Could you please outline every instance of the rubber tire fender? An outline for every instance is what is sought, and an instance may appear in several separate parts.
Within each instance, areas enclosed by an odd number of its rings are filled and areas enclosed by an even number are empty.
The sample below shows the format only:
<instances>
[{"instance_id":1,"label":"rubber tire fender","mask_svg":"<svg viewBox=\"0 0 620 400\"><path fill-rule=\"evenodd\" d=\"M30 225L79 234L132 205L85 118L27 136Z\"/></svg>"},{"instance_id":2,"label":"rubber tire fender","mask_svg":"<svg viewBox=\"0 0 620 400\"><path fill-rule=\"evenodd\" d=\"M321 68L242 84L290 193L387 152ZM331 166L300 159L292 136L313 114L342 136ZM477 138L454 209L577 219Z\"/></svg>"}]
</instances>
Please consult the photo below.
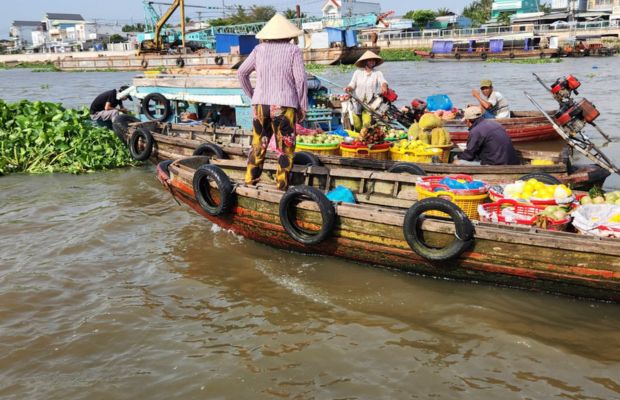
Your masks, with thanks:
<instances>
[{"instance_id":1,"label":"rubber tire fender","mask_svg":"<svg viewBox=\"0 0 620 400\"><path fill-rule=\"evenodd\" d=\"M534 172L521 176L518 180L526 181L530 179L535 179L541 182L546 184L557 185L562 183L559 179L552 175L542 172Z\"/></svg>"},{"instance_id":2,"label":"rubber tire fender","mask_svg":"<svg viewBox=\"0 0 620 400\"><path fill-rule=\"evenodd\" d=\"M406 173L414 175L426 176L426 172L419 166L413 163L401 162L402 163L397 163L392 166L386 171L392 173Z\"/></svg>"},{"instance_id":3,"label":"rubber tire fender","mask_svg":"<svg viewBox=\"0 0 620 400\"><path fill-rule=\"evenodd\" d=\"M139 122L141 121L137 118L126 114L120 114L112 121L112 127L114 132L121 142L127 145L129 140L128 128L130 123Z\"/></svg>"},{"instance_id":4,"label":"rubber tire fender","mask_svg":"<svg viewBox=\"0 0 620 400\"><path fill-rule=\"evenodd\" d=\"M482 60L486 60L488 57L487 53L486 52L482 52L480 55L480 56Z\"/></svg>"},{"instance_id":5,"label":"rubber tire fender","mask_svg":"<svg viewBox=\"0 0 620 400\"><path fill-rule=\"evenodd\" d=\"M319 189L309 186L302 185L290 187L280 200L279 209L280 220L287 233L296 241L305 245L315 245L320 243L331 235L336 221L336 214L334 206L328 198ZM322 225L320 230L315 233L311 233L298 226L295 222L291 212L296 203L303 199L308 199L318 204L322 220Z\"/></svg>"},{"instance_id":6,"label":"rubber tire fender","mask_svg":"<svg viewBox=\"0 0 620 400\"><path fill-rule=\"evenodd\" d=\"M171 113L170 101L166 97L160 93L155 92L146 95L142 101L142 112L148 119L153 121L162 122L166 120L170 117ZM153 100L163 104L164 108L164 113L156 119L149 109L148 104Z\"/></svg>"},{"instance_id":7,"label":"rubber tire fender","mask_svg":"<svg viewBox=\"0 0 620 400\"><path fill-rule=\"evenodd\" d=\"M228 159L228 155L224 151L219 145L212 143L203 143L198 146L193 152L193 156L207 156L214 157L220 159Z\"/></svg>"},{"instance_id":8,"label":"rubber tire fender","mask_svg":"<svg viewBox=\"0 0 620 400\"><path fill-rule=\"evenodd\" d=\"M144 69L148 68L148 61L145 59L144 58L141 62L141 67Z\"/></svg>"},{"instance_id":9,"label":"rubber tire fender","mask_svg":"<svg viewBox=\"0 0 620 400\"><path fill-rule=\"evenodd\" d=\"M461 54L459 53L455 53L455 58L456 60L460 60L461 58Z\"/></svg>"},{"instance_id":10,"label":"rubber tire fender","mask_svg":"<svg viewBox=\"0 0 620 400\"><path fill-rule=\"evenodd\" d=\"M439 198L426 198L415 203L409 208L404 218L403 231L406 240L410 247L415 253L424 258L431 261L448 261L457 258L473 244L474 240L474 228L472 223L462 209L455 204L447 200ZM421 223L424 218L423 213L431 210L436 210L448 214L455 225L455 234L456 238L448 246L441 248L434 248L427 245L424 241L422 231L420 227Z\"/></svg>"},{"instance_id":11,"label":"rubber tire fender","mask_svg":"<svg viewBox=\"0 0 620 400\"><path fill-rule=\"evenodd\" d=\"M515 57L515 55L512 51L511 53L510 51L509 56L510 59L514 59Z\"/></svg>"},{"instance_id":12,"label":"rubber tire fender","mask_svg":"<svg viewBox=\"0 0 620 400\"><path fill-rule=\"evenodd\" d=\"M195 172L192 183L195 197L203 210L211 216L219 216L228 213L234 204L235 197L233 191L233 186L229 178L221 168L215 165L206 164L199 167ZM207 189L209 184L209 178L216 184L220 199L219 204L214 201Z\"/></svg>"},{"instance_id":13,"label":"rubber tire fender","mask_svg":"<svg viewBox=\"0 0 620 400\"><path fill-rule=\"evenodd\" d=\"M143 161L148 160L152 153L154 144L154 139L150 131L143 127L140 127L132 134L129 140L129 150L131 155L135 160L139 161ZM144 148L140 151L138 147L140 137L144 142Z\"/></svg>"},{"instance_id":14,"label":"rubber tire fender","mask_svg":"<svg viewBox=\"0 0 620 400\"><path fill-rule=\"evenodd\" d=\"M223 65L224 59L223 61L223 57L219 56L216 56L214 59L215 64L219 66Z\"/></svg>"},{"instance_id":15,"label":"rubber tire fender","mask_svg":"<svg viewBox=\"0 0 620 400\"><path fill-rule=\"evenodd\" d=\"M544 52L540 52L539 54L539 58L542 59L546 58L545 57L545 53Z\"/></svg>"},{"instance_id":16,"label":"rubber tire fender","mask_svg":"<svg viewBox=\"0 0 620 400\"><path fill-rule=\"evenodd\" d=\"M185 60L184 62L183 58L180 57L176 59L176 66L180 68L183 68L185 65Z\"/></svg>"},{"instance_id":17,"label":"rubber tire fender","mask_svg":"<svg viewBox=\"0 0 620 400\"><path fill-rule=\"evenodd\" d=\"M170 165L175 161L173 160L163 160L165 161L161 161L157 166L157 168L164 172L167 176L169 180L170 177L170 173L169 169Z\"/></svg>"},{"instance_id":18,"label":"rubber tire fender","mask_svg":"<svg viewBox=\"0 0 620 400\"><path fill-rule=\"evenodd\" d=\"M435 57L435 53L434 52L430 52L429 54L429 58L434 58Z\"/></svg>"},{"instance_id":19,"label":"rubber tire fender","mask_svg":"<svg viewBox=\"0 0 620 400\"><path fill-rule=\"evenodd\" d=\"M320 160L314 153L305 151L301 151L299 152L295 152L293 158L293 165L312 166L321 166L322 164Z\"/></svg>"}]
</instances>

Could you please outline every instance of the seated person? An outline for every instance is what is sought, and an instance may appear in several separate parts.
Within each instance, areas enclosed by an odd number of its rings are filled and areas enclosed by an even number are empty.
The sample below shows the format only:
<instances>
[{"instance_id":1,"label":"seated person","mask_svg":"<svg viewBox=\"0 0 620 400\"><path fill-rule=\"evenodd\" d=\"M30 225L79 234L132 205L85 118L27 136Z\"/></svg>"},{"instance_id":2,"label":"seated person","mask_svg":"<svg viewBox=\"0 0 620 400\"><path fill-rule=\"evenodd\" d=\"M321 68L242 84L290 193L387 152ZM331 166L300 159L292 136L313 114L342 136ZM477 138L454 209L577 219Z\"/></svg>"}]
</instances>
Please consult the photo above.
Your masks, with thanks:
<instances>
[{"instance_id":1,"label":"seated person","mask_svg":"<svg viewBox=\"0 0 620 400\"><path fill-rule=\"evenodd\" d=\"M478 100L481 108L485 111L483 117L486 118L510 118L510 112L508 103L504 96L499 92L494 90L493 85L491 80L486 79L481 81L480 86L480 91L476 90L472 90L472 96Z\"/></svg>"},{"instance_id":2,"label":"seated person","mask_svg":"<svg viewBox=\"0 0 620 400\"><path fill-rule=\"evenodd\" d=\"M218 125L225 126L236 126L236 121L235 110L231 107L227 106L223 106L219 111Z\"/></svg>"},{"instance_id":3,"label":"seated person","mask_svg":"<svg viewBox=\"0 0 620 400\"><path fill-rule=\"evenodd\" d=\"M466 149L462 152L454 162L455 164L470 165L516 165L520 164L518 156L510 138L502 125L495 121L483 118L481 108L476 106L471 106L465 109L463 121L468 125L469 133Z\"/></svg>"},{"instance_id":4,"label":"seated person","mask_svg":"<svg viewBox=\"0 0 620 400\"><path fill-rule=\"evenodd\" d=\"M197 114L193 112L182 112L179 116L179 122L182 123L186 123L195 124L199 122L199 119Z\"/></svg>"}]
</instances>

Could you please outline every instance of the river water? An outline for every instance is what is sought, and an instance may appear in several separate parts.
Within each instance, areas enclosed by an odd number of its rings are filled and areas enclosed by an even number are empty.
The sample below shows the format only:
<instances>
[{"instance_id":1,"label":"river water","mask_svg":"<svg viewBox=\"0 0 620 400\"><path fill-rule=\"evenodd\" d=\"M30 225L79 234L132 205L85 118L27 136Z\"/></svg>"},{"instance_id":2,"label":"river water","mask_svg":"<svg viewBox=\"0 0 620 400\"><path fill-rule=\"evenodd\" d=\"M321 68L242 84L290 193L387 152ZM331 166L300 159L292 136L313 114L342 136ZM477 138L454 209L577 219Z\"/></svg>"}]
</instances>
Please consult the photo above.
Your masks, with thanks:
<instances>
[{"instance_id":1,"label":"river water","mask_svg":"<svg viewBox=\"0 0 620 400\"><path fill-rule=\"evenodd\" d=\"M425 278L326 257L315 257L273 249L225 232L174 201L155 179L153 167L148 166L75 176L62 174L39 176L11 175L0 179L0 399L196 399L407 399L411 398L476 399L619 399L620 393L620 308L616 305L493 286ZM583 93L601 109L600 126L618 138L619 134L617 87L620 82L617 58L569 60L559 64L529 65L466 63L389 63L380 67L403 99L447 92L458 105L470 102L469 93L480 78L490 78L517 109L531 109L521 91L528 90L548 108L554 104L531 76L535 71L548 81L570 72L583 81ZM11 102L21 98L60 101L71 107L85 105L98 93L131 80L132 73L37 73L15 70L0 72L1 97ZM329 71L324 74L342 84L350 75ZM616 142L605 148L617 159L620 153Z\"/></svg>"}]
</instances>

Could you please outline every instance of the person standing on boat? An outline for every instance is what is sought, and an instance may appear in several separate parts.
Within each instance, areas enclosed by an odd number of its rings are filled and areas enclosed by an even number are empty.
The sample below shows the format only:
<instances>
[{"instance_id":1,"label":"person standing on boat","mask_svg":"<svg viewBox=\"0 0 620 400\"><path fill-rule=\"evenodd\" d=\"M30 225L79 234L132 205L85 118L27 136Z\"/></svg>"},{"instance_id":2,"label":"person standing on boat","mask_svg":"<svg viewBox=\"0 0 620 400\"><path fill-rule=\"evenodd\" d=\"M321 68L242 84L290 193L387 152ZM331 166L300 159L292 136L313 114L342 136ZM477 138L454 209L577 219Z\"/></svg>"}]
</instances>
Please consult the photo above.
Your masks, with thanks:
<instances>
[{"instance_id":1,"label":"person standing on boat","mask_svg":"<svg viewBox=\"0 0 620 400\"><path fill-rule=\"evenodd\" d=\"M476 90L477 89L472 90L472 96L477 99L482 109L485 110L483 117L486 118L510 118L510 112L508 103L504 96L498 91L494 90L493 85L491 80L485 79L480 82L480 91Z\"/></svg>"},{"instance_id":2,"label":"person standing on boat","mask_svg":"<svg viewBox=\"0 0 620 400\"><path fill-rule=\"evenodd\" d=\"M458 159L454 161L455 164L470 165L516 165L520 164L516 151L511 140L503 126L497 122L483 117L482 108L475 106L471 106L465 109L463 121L468 126L469 132L466 149L462 153L458 155Z\"/></svg>"},{"instance_id":3,"label":"person standing on boat","mask_svg":"<svg viewBox=\"0 0 620 400\"><path fill-rule=\"evenodd\" d=\"M378 71L373 68L380 65L384 62L382 58L371 51L367 51L354 63L359 69L355 71L351 80L347 87L344 88L345 92L349 93L353 92L360 101L369 102L374 95L385 94L388 90L388 85L381 71ZM370 126L372 122L372 118L371 114L362 109L362 105L353 100L353 122L355 131L360 132L362 128Z\"/></svg>"},{"instance_id":4,"label":"person standing on boat","mask_svg":"<svg viewBox=\"0 0 620 400\"><path fill-rule=\"evenodd\" d=\"M108 126L111 130L113 120L118 116L120 112L127 113L127 111L123 106L122 101L127 99L131 101L133 99L128 95L120 99L117 99L117 89L113 89L102 93L95 98L91 104L90 109L91 120L95 121L100 124ZM129 88L127 86L121 86L119 90L121 92Z\"/></svg>"},{"instance_id":5,"label":"person standing on boat","mask_svg":"<svg viewBox=\"0 0 620 400\"><path fill-rule=\"evenodd\" d=\"M255 185L260 179L268 146L271 136L275 134L276 147L279 154L276 175L276 182L278 189L284 190L288 187L289 175L293 165L293 156L295 148L295 125L297 121L303 121L308 106L307 89L307 81L301 49L290 41L303 33L281 14L276 14L255 37L263 42L256 46L239 68L238 76L244 92L251 100L253 112L253 132L252 147L249 154L245 180L247 184ZM250 74L256 70L256 88L251 87Z\"/></svg>"}]
</instances>

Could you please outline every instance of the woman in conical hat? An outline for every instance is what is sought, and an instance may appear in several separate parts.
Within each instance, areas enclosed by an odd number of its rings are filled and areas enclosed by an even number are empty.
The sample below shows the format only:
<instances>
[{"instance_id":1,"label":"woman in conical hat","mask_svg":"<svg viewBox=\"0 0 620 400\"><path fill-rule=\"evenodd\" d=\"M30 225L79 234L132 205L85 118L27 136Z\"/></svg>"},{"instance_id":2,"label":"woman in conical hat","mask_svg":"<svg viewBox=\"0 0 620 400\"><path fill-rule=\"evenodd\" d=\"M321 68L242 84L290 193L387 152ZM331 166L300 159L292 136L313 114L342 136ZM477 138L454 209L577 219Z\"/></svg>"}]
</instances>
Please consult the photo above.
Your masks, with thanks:
<instances>
[{"instance_id":1,"label":"woman in conical hat","mask_svg":"<svg viewBox=\"0 0 620 400\"><path fill-rule=\"evenodd\" d=\"M277 165L276 178L277 187L282 190L286 190L293 163L293 156L295 148L295 126L297 121L303 121L307 107L307 84L303 58L301 51L291 40L301 35L302 31L280 14L276 14L256 36L261 41L239 68L238 75L244 92L251 100L253 111L253 134L252 147L249 154L245 180L247 184L255 185L259 180L261 175L267 149L270 139L274 135L279 156ZM250 74L256 71L256 88L251 87Z\"/></svg>"},{"instance_id":2,"label":"woman in conical hat","mask_svg":"<svg viewBox=\"0 0 620 400\"><path fill-rule=\"evenodd\" d=\"M357 98L364 102L369 102L374 95L386 93L388 89L388 85L381 71L373 69L384 62L382 58L371 51L366 51L354 64L359 68L354 73L352 79L349 84L345 89L346 92L353 92ZM362 127L368 127L372 121L371 115L366 111L364 111L359 103L353 101L353 117L354 129L359 132Z\"/></svg>"}]
</instances>

